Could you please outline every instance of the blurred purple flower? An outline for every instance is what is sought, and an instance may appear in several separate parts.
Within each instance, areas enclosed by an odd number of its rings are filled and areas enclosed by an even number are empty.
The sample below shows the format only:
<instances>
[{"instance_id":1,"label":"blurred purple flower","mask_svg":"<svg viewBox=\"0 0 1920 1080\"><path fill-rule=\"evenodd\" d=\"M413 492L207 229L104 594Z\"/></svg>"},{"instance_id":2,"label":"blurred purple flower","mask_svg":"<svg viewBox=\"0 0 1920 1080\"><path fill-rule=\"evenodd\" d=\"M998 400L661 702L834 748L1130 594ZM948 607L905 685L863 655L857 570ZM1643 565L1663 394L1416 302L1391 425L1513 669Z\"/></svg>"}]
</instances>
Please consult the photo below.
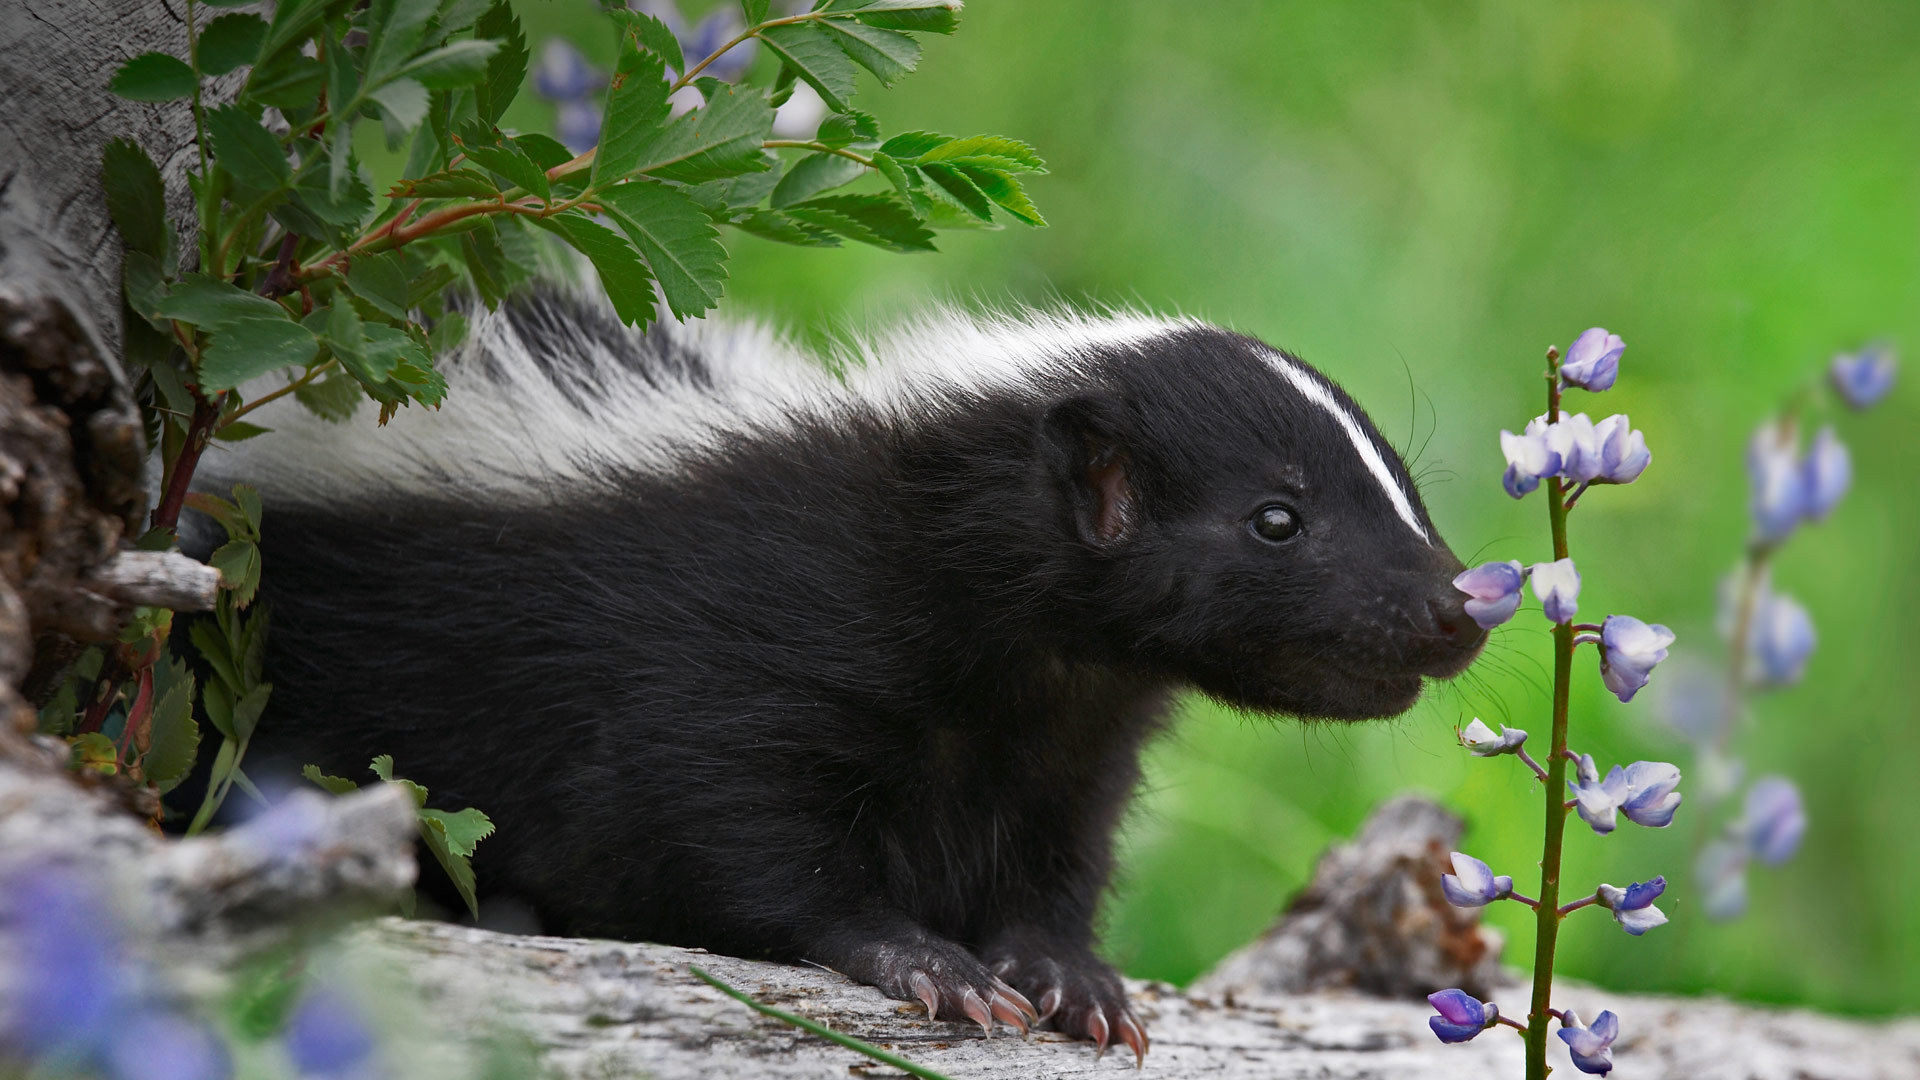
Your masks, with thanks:
<instances>
[{"instance_id":1,"label":"blurred purple flower","mask_svg":"<svg viewBox=\"0 0 1920 1080\"><path fill-rule=\"evenodd\" d=\"M1883 344L1863 348L1858 354L1842 354L1834 356L1829 371L1830 383L1846 403L1855 410L1864 410L1877 403L1889 393L1894 383L1897 363L1891 349Z\"/></svg>"},{"instance_id":2,"label":"blurred purple flower","mask_svg":"<svg viewBox=\"0 0 1920 1080\"><path fill-rule=\"evenodd\" d=\"M113 915L78 873L67 867L51 866L20 871L0 886L0 931L10 972L0 985L14 991L0 1002L0 1046L11 1047L29 1059L57 1056L66 1059L92 1060L104 1050L116 1017L136 999L133 974L123 963Z\"/></svg>"},{"instance_id":3,"label":"blurred purple flower","mask_svg":"<svg viewBox=\"0 0 1920 1080\"><path fill-rule=\"evenodd\" d=\"M1779 776L1757 778L1746 795L1744 820L1736 828L1754 857L1768 865L1778 865L1792 858L1801 843L1807 824L1803 801L1797 786L1789 779Z\"/></svg>"},{"instance_id":4,"label":"blurred purple flower","mask_svg":"<svg viewBox=\"0 0 1920 1080\"><path fill-rule=\"evenodd\" d=\"M1632 821L1644 827L1660 828L1669 825L1683 797L1675 790L1681 779L1681 772L1676 766L1665 762L1636 761L1626 768L1623 775L1628 791L1619 804L1619 809Z\"/></svg>"},{"instance_id":5,"label":"blurred purple flower","mask_svg":"<svg viewBox=\"0 0 1920 1080\"><path fill-rule=\"evenodd\" d=\"M1441 875L1442 892L1453 906L1468 908L1480 907L1511 895L1514 883L1510 876L1493 874L1489 866L1481 860L1460 852L1453 852L1450 857L1455 873Z\"/></svg>"},{"instance_id":6,"label":"blurred purple flower","mask_svg":"<svg viewBox=\"0 0 1920 1080\"><path fill-rule=\"evenodd\" d=\"M1789 428L1776 420L1761 425L1750 439L1747 452L1747 465L1751 486L1750 508L1759 539L1764 543L1775 544L1785 539L1799 523L1807 508L1806 473L1799 460L1797 441Z\"/></svg>"},{"instance_id":7,"label":"blurred purple flower","mask_svg":"<svg viewBox=\"0 0 1920 1080\"><path fill-rule=\"evenodd\" d=\"M1488 562L1457 575L1452 581L1453 587L1469 596L1463 605L1465 611L1483 629L1489 630L1511 619L1520 602L1525 573L1517 559L1503 562Z\"/></svg>"},{"instance_id":8,"label":"blurred purple flower","mask_svg":"<svg viewBox=\"0 0 1920 1080\"><path fill-rule=\"evenodd\" d=\"M1496 734L1476 716L1459 734L1460 741L1474 756L1487 757L1516 752L1526 741L1529 735L1525 730L1509 728L1502 723L1500 733Z\"/></svg>"},{"instance_id":9,"label":"blurred purple flower","mask_svg":"<svg viewBox=\"0 0 1920 1080\"><path fill-rule=\"evenodd\" d=\"M1744 913L1747 902L1745 871L1749 855L1744 845L1716 839L1701 849L1695 868L1697 884L1702 896L1702 909L1708 918L1722 921L1735 918Z\"/></svg>"},{"instance_id":10,"label":"blurred purple flower","mask_svg":"<svg viewBox=\"0 0 1920 1080\"><path fill-rule=\"evenodd\" d=\"M1647 624L1631 616L1608 615L1601 626L1602 675L1605 685L1623 702L1628 702L1648 681L1653 668L1668 657L1668 648L1676 638L1673 632L1661 624Z\"/></svg>"},{"instance_id":11,"label":"blurred purple flower","mask_svg":"<svg viewBox=\"0 0 1920 1080\"><path fill-rule=\"evenodd\" d=\"M1568 349L1560 368L1562 378L1566 384L1595 392L1605 391L1614 385L1624 347L1622 339L1597 326L1582 333Z\"/></svg>"},{"instance_id":12,"label":"blurred purple flower","mask_svg":"<svg viewBox=\"0 0 1920 1080\"><path fill-rule=\"evenodd\" d=\"M1767 590L1755 599L1749 636L1750 655L1755 662L1748 674L1753 680L1764 685L1780 686L1791 685L1800 681L1817 640L1813 625L1805 608L1790 597Z\"/></svg>"},{"instance_id":13,"label":"blurred purple flower","mask_svg":"<svg viewBox=\"0 0 1920 1080\"><path fill-rule=\"evenodd\" d=\"M1500 433L1501 447L1507 463L1502 482L1505 489L1511 497L1518 499L1536 489L1541 479L1559 473L1561 466L1561 456L1550 447L1544 430L1535 432L1530 424L1526 432L1518 435L1504 430Z\"/></svg>"},{"instance_id":14,"label":"blurred purple flower","mask_svg":"<svg viewBox=\"0 0 1920 1080\"><path fill-rule=\"evenodd\" d=\"M323 987L309 992L301 1001L289 1019L285 1034L285 1044L290 1058L301 1075L309 1077L345 1077L359 1074L372 1058L375 1046L374 1036L361 1011L343 996Z\"/></svg>"},{"instance_id":15,"label":"blurred purple flower","mask_svg":"<svg viewBox=\"0 0 1920 1080\"><path fill-rule=\"evenodd\" d=\"M747 28L738 7L730 4L718 5L696 25L690 25L673 0L636 0L628 5L633 9L659 18L677 38L688 66L696 65ZM757 39L749 39L733 48L700 71L700 78L710 77L733 83L746 73L753 61ZM670 78L678 78L679 72L669 71Z\"/></svg>"},{"instance_id":16,"label":"blurred purple flower","mask_svg":"<svg viewBox=\"0 0 1920 1080\"><path fill-rule=\"evenodd\" d=\"M608 76L589 63L583 53L568 41L557 36L548 38L543 44L539 60L532 73L535 92L548 100L559 102L583 100L604 88L608 81Z\"/></svg>"},{"instance_id":17,"label":"blurred purple flower","mask_svg":"<svg viewBox=\"0 0 1920 1080\"><path fill-rule=\"evenodd\" d=\"M1664 891L1667 882L1663 875L1648 882L1634 883L1625 889L1603 883L1598 888L1597 893L1603 906L1611 910L1616 920L1627 933L1634 936L1641 936L1649 929L1666 923L1668 919L1653 903Z\"/></svg>"},{"instance_id":18,"label":"blurred purple flower","mask_svg":"<svg viewBox=\"0 0 1920 1080\"><path fill-rule=\"evenodd\" d=\"M1440 1015L1429 1017L1429 1026L1441 1041L1447 1043L1462 1043L1470 1040L1495 1023L1499 1015L1497 1005L1490 1002L1484 1003L1457 988L1450 988L1428 995L1428 1001Z\"/></svg>"},{"instance_id":19,"label":"blurred purple flower","mask_svg":"<svg viewBox=\"0 0 1920 1080\"><path fill-rule=\"evenodd\" d=\"M1825 520L1848 490L1852 479L1852 467L1850 455L1845 445L1839 441L1831 425L1821 427L1802 465L1804 474L1802 478L1805 516L1816 522Z\"/></svg>"},{"instance_id":20,"label":"blurred purple flower","mask_svg":"<svg viewBox=\"0 0 1920 1080\"><path fill-rule=\"evenodd\" d=\"M594 101L564 101L556 106L556 135L560 142L575 153L583 153L597 145L603 121L601 107Z\"/></svg>"},{"instance_id":21,"label":"blurred purple flower","mask_svg":"<svg viewBox=\"0 0 1920 1080\"><path fill-rule=\"evenodd\" d=\"M1628 417L1624 414L1615 414L1596 424L1595 435L1599 463L1596 483L1628 484L1637 479L1650 463L1651 457L1643 433L1632 428Z\"/></svg>"},{"instance_id":22,"label":"blurred purple flower","mask_svg":"<svg viewBox=\"0 0 1920 1080\"><path fill-rule=\"evenodd\" d=\"M1571 557L1553 562L1539 563L1530 568L1533 590L1542 603L1547 619L1558 624L1570 623L1577 613L1577 600L1581 585L1581 578Z\"/></svg>"},{"instance_id":23,"label":"blurred purple flower","mask_svg":"<svg viewBox=\"0 0 1920 1080\"><path fill-rule=\"evenodd\" d=\"M146 1012L132 1017L115 1034L107 1054L112 1076L115 1080L221 1080L233 1074L232 1063L225 1046L206 1024L171 1013Z\"/></svg>"},{"instance_id":24,"label":"blurred purple flower","mask_svg":"<svg viewBox=\"0 0 1920 1080\"><path fill-rule=\"evenodd\" d=\"M1561 1026L1556 1034L1567 1044L1574 1066L1582 1072L1604 1076L1612 1069L1611 1046L1618 1036L1618 1018L1610 1011L1602 1011L1590 1027L1583 1027L1577 1014L1570 1009L1564 1012Z\"/></svg>"}]
</instances>

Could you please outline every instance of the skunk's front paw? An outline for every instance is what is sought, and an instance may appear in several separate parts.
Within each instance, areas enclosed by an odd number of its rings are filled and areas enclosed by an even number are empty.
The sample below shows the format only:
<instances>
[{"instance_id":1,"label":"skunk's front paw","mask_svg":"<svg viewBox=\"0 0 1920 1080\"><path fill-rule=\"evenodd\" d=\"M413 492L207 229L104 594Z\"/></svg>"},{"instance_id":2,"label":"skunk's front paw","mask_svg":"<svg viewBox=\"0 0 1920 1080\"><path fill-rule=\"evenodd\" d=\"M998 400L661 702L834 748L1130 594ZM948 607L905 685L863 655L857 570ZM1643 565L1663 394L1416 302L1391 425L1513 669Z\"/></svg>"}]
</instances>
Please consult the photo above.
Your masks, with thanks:
<instances>
[{"instance_id":1,"label":"skunk's front paw","mask_svg":"<svg viewBox=\"0 0 1920 1080\"><path fill-rule=\"evenodd\" d=\"M1040 1020L1060 1032L1093 1041L1101 1054L1114 1039L1124 1043L1136 1054L1136 1065L1142 1064L1150 1044L1145 1026L1129 1007L1123 984L1112 968L1084 951L1072 950L1057 953L1025 939L998 944L986 953L993 972L1037 1003Z\"/></svg>"},{"instance_id":2,"label":"skunk's front paw","mask_svg":"<svg viewBox=\"0 0 1920 1080\"><path fill-rule=\"evenodd\" d=\"M994 1020L1006 1022L1024 1034L1040 1015L1028 998L993 974L970 953L956 944L935 939L923 941L911 946L891 946L878 951L872 982L888 995L903 1000L919 1000L927 1007L929 1019L972 1020L991 1036Z\"/></svg>"}]
</instances>

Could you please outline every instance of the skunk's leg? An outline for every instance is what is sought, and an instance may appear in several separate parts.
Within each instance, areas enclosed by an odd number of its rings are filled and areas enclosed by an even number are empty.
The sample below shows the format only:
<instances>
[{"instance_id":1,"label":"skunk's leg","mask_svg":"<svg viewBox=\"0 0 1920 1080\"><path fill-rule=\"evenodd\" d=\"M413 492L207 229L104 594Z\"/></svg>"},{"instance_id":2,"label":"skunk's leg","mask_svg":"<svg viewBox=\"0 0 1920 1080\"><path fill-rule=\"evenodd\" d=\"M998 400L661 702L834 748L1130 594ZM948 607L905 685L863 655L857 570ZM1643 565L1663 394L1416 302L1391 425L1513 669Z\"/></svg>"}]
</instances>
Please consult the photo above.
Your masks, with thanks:
<instances>
[{"instance_id":1,"label":"skunk's leg","mask_svg":"<svg viewBox=\"0 0 1920 1080\"><path fill-rule=\"evenodd\" d=\"M1006 928L988 942L981 954L992 971L1035 1002L1042 1020L1060 1032L1092 1040L1102 1053L1111 1042L1123 1042L1136 1055L1136 1063L1142 1062L1150 1044L1145 1025L1131 1008L1118 973L1094 955L1086 931L1051 931L1035 924Z\"/></svg>"},{"instance_id":2,"label":"skunk's leg","mask_svg":"<svg viewBox=\"0 0 1920 1080\"><path fill-rule=\"evenodd\" d=\"M923 1002L934 1019L975 1022L990 1036L994 1020L1004 1021L1024 1033L1039 1014L1028 998L999 978L965 948L918 925L902 912L874 911L826 930L800 950L804 958L876 987L895 999Z\"/></svg>"}]
</instances>

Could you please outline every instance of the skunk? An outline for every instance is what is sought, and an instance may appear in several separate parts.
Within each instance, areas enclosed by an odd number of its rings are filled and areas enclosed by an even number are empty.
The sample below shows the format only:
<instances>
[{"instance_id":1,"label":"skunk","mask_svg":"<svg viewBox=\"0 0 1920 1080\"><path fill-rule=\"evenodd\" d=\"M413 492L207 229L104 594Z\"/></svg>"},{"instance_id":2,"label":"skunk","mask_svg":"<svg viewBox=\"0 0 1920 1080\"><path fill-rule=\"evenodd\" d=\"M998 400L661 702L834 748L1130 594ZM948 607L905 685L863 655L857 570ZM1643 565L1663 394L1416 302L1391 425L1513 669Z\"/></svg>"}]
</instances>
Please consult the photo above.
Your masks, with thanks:
<instances>
[{"instance_id":1,"label":"skunk","mask_svg":"<svg viewBox=\"0 0 1920 1080\"><path fill-rule=\"evenodd\" d=\"M245 480L263 493L272 704L253 754L355 775L382 753L447 807L480 806L499 826L474 857L481 886L525 899L551 931L647 940L825 965L944 1018L1053 1028L1144 1055L1148 1038L1114 971L1094 955L1093 917L1113 865L1112 836L1138 778L1138 756L1183 688L1253 712L1342 720L1393 716L1470 663L1484 640L1450 581L1463 567L1436 532L1401 460L1345 392L1299 359L1254 339L1188 319L1125 314L934 315L825 358L808 357L755 328L698 323L631 332L596 304L546 289L482 315L449 370L445 410L404 412L385 429L327 424L284 402L263 411L272 432L203 464L210 489Z\"/></svg>"}]
</instances>

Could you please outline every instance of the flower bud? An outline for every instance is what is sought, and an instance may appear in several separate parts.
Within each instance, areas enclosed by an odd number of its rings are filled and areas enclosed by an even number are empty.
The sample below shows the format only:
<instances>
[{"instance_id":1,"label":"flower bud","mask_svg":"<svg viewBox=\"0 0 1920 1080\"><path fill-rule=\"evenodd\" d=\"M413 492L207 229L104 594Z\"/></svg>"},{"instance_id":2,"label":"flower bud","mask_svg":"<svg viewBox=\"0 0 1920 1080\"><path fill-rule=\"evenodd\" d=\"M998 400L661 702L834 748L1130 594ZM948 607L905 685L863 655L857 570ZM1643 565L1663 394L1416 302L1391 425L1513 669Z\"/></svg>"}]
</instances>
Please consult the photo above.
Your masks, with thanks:
<instances>
[{"instance_id":1,"label":"flower bud","mask_svg":"<svg viewBox=\"0 0 1920 1080\"><path fill-rule=\"evenodd\" d=\"M1629 935L1640 936L1647 930L1667 922L1667 918L1653 903L1664 891L1667 883L1663 875L1648 882L1634 883L1624 890L1603 882L1597 891L1601 904L1611 910L1616 920Z\"/></svg>"},{"instance_id":2,"label":"flower bud","mask_svg":"<svg viewBox=\"0 0 1920 1080\"><path fill-rule=\"evenodd\" d=\"M1497 1006L1492 1002L1483 1003L1458 988L1450 988L1429 995L1428 1000L1440 1015L1428 1018L1430 1027L1441 1041L1448 1043L1462 1043L1470 1040L1497 1022L1499 1014Z\"/></svg>"},{"instance_id":3,"label":"flower bud","mask_svg":"<svg viewBox=\"0 0 1920 1080\"><path fill-rule=\"evenodd\" d=\"M1894 383L1897 365L1891 349L1884 346L1871 346L1855 354L1841 354L1834 357L1829 370L1830 383L1844 401L1854 410L1864 410L1876 404L1889 393Z\"/></svg>"},{"instance_id":4,"label":"flower bud","mask_svg":"<svg viewBox=\"0 0 1920 1080\"><path fill-rule=\"evenodd\" d=\"M1504 562L1488 562L1457 575L1452 582L1455 588L1469 596L1462 606L1481 628L1490 630L1509 620L1520 603L1525 574L1517 559Z\"/></svg>"},{"instance_id":5,"label":"flower bud","mask_svg":"<svg viewBox=\"0 0 1920 1080\"><path fill-rule=\"evenodd\" d=\"M1791 598L1769 590L1756 598L1751 616L1749 648L1753 664L1748 674L1752 680L1763 685L1782 686L1795 684L1800 680L1817 640L1807 609Z\"/></svg>"},{"instance_id":6,"label":"flower bud","mask_svg":"<svg viewBox=\"0 0 1920 1080\"><path fill-rule=\"evenodd\" d=\"M1541 600L1547 619L1558 624L1570 623L1577 613L1577 600L1581 584L1581 580L1571 557L1553 562L1535 564L1531 569L1532 586L1536 596Z\"/></svg>"},{"instance_id":7,"label":"flower bud","mask_svg":"<svg viewBox=\"0 0 1920 1080\"><path fill-rule=\"evenodd\" d=\"M1768 865L1778 865L1792 858L1801 842L1807 825L1803 801L1796 785L1784 777L1771 776L1757 779L1749 789L1745 802L1744 818L1735 828L1755 858Z\"/></svg>"},{"instance_id":8,"label":"flower bud","mask_svg":"<svg viewBox=\"0 0 1920 1080\"><path fill-rule=\"evenodd\" d=\"M1496 734L1476 716L1459 734L1459 740L1474 756L1489 757L1516 752L1527 741L1528 733L1523 730L1510 728L1502 723L1500 733Z\"/></svg>"},{"instance_id":9,"label":"flower bud","mask_svg":"<svg viewBox=\"0 0 1920 1080\"><path fill-rule=\"evenodd\" d=\"M1761 425L1750 440L1747 453L1747 464L1751 485L1750 507L1758 538L1764 543L1779 543L1790 534L1805 514L1807 499L1805 483L1806 474L1798 458L1797 440L1782 423L1774 421Z\"/></svg>"},{"instance_id":10,"label":"flower bud","mask_svg":"<svg viewBox=\"0 0 1920 1080\"><path fill-rule=\"evenodd\" d=\"M1627 484L1637 479L1650 463L1651 458L1643 432L1632 429L1626 414L1617 414L1599 422L1595 430L1598 460L1598 475L1595 482Z\"/></svg>"},{"instance_id":11,"label":"flower bud","mask_svg":"<svg viewBox=\"0 0 1920 1080\"><path fill-rule=\"evenodd\" d=\"M1648 681L1653 668L1668 657L1668 648L1676 638L1673 632L1661 624L1647 624L1631 616L1609 615L1602 624L1602 677L1607 687L1623 702L1628 702Z\"/></svg>"},{"instance_id":12,"label":"flower bud","mask_svg":"<svg viewBox=\"0 0 1920 1080\"><path fill-rule=\"evenodd\" d=\"M1829 424L1820 430L1802 464L1803 512L1812 521L1823 521L1833 510L1850 486L1852 478L1851 455Z\"/></svg>"},{"instance_id":13,"label":"flower bud","mask_svg":"<svg viewBox=\"0 0 1920 1080\"><path fill-rule=\"evenodd\" d=\"M1561 377L1566 384L1594 392L1604 391L1612 387L1617 377L1619 364L1624 348L1622 339L1597 326L1582 333L1569 347L1560 368Z\"/></svg>"},{"instance_id":14,"label":"flower bud","mask_svg":"<svg viewBox=\"0 0 1920 1080\"><path fill-rule=\"evenodd\" d=\"M1510 876L1493 874L1488 864L1464 853L1452 852L1450 858L1456 873L1442 875L1441 881L1443 892L1449 902L1457 907L1476 908L1506 897L1512 893L1513 881Z\"/></svg>"}]
</instances>

